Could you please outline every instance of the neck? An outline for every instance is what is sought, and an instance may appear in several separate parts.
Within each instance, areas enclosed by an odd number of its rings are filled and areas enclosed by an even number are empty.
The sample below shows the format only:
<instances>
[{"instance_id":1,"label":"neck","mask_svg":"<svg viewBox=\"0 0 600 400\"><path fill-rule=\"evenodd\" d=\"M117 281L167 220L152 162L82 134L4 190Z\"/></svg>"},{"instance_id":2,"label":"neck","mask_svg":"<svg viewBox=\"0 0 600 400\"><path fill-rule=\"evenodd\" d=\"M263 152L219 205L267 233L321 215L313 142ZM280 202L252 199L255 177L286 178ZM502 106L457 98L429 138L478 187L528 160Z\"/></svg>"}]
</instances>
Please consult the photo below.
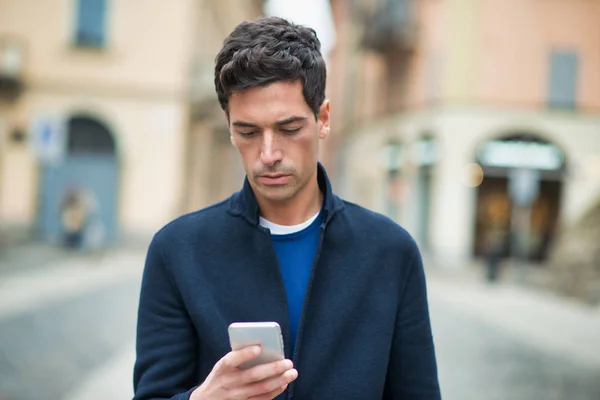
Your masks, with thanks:
<instances>
[{"instance_id":1,"label":"neck","mask_svg":"<svg viewBox=\"0 0 600 400\"><path fill-rule=\"evenodd\" d=\"M267 220L278 225L290 226L300 224L306 221L318 213L322 206L323 200L323 195L319 189L316 172L313 177L293 198L283 202L270 202L264 199L257 199L260 210L260 215Z\"/></svg>"}]
</instances>

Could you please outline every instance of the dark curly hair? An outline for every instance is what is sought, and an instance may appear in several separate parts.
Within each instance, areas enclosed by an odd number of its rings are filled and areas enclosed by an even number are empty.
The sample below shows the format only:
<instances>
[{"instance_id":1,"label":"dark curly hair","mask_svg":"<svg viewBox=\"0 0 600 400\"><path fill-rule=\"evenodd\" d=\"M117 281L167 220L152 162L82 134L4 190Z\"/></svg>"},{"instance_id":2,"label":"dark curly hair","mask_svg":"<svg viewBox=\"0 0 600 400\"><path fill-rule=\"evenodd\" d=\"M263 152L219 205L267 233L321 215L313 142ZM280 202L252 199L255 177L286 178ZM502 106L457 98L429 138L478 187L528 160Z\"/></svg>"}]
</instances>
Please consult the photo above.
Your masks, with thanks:
<instances>
[{"instance_id":1,"label":"dark curly hair","mask_svg":"<svg viewBox=\"0 0 600 400\"><path fill-rule=\"evenodd\" d=\"M314 29L294 24L277 17L264 17L256 20L239 24L225 40L222 48L216 58L215 74L214 78L216 90L222 109L228 113L228 103L230 95L248 88L262 86L278 81L294 81L298 80L302 82L304 99L316 116L325 98L326 74L326 65L320 51L321 44Z\"/></svg>"}]
</instances>

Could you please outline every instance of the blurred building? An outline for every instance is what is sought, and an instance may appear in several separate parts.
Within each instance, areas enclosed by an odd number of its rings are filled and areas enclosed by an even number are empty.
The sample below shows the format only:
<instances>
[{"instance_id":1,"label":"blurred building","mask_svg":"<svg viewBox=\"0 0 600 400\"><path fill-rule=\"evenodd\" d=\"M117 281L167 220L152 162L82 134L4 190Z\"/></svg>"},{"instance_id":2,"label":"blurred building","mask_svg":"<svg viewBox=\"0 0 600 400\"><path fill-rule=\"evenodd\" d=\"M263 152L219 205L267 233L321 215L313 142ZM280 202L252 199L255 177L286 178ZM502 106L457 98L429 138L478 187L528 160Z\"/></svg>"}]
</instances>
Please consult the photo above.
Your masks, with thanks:
<instances>
[{"instance_id":1,"label":"blurred building","mask_svg":"<svg viewBox=\"0 0 600 400\"><path fill-rule=\"evenodd\" d=\"M255 19L263 14L263 0L250 0L246 1L230 0L223 1L213 0L203 0L204 5L198 8L195 38L202 41L194 46L193 53L191 92L191 108L189 137L186 146L186 184L184 192L184 210L192 211L223 199L240 189L245 175L237 150L232 146L224 113L217 100L214 84L215 57L221 48L223 40L241 21Z\"/></svg>"},{"instance_id":2,"label":"blurred building","mask_svg":"<svg viewBox=\"0 0 600 400\"><path fill-rule=\"evenodd\" d=\"M580 220L600 201L600 1L476 0L363 0L331 0L338 38L332 57L329 94L332 99L333 131L325 159L346 198L388 214L411 231L422 247L449 266L460 266L473 257L484 255L494 246L502 255L518 255L530 260L546 260L561 228L568 228Z\"/></svg>"},{"instance_id":3,"label":"blurred building","mask_svg":"<svg viewBox=\"0 0 600 400\"><path fill-rule=\"evenodd\" d=\"M73 189L83 189L92 201L106 239L113 241L128 234L148 234L181 213L207 204L221 192L234 182L234 173L224 169L228 138L214 90L213 77L214 57L224 38L238 22L261 15L262 1L208 0L186 0L167 2L88 0L0 0L0 218L5 227L29 229L45 240L56 241L61 235L61 205L67 193Z\"/></svg>"}]
</instances>

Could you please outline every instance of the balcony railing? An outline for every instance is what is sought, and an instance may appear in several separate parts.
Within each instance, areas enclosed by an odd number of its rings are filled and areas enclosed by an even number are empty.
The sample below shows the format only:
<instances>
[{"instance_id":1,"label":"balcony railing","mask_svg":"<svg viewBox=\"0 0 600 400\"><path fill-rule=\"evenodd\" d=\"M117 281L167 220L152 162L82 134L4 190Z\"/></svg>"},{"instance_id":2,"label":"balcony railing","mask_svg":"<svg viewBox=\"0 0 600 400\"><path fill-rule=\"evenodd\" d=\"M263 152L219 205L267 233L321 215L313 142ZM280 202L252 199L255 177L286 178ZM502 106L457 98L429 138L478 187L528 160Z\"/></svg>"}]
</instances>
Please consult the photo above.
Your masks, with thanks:
<instances>
[{"instance_id":1,"label":"balcony railing","mask_svg":"<svg viewBox=\"0 0 600 400\"><path fill-rule=\"evenodd\" d=\"M413 11L413 0L382 0L382 3L371 13L367 17L365 21L365 29L362 43L365 48L384 53L395 52L408 52L412 51L415 45L416 37L416 23Z\"/></svg>"}]
</instances>

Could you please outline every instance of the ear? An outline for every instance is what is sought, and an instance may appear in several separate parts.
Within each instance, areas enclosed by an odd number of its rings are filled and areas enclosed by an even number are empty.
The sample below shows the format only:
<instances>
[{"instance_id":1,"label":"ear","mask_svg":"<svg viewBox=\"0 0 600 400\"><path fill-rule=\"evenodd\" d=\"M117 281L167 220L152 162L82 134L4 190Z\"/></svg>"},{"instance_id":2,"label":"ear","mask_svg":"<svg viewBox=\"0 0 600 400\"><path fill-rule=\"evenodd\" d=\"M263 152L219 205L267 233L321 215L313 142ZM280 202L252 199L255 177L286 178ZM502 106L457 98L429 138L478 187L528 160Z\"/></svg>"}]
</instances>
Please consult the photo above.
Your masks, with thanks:
<instances>
[{"instance_id":1,"label":"ear","mask_svg":"<svg viewBox=\"0 0 600 400\"><path fill-rule=\"evenodd\" d=\"M319 138L322 139L326 138L329 134L330 130L330 101L326 99L321 106L319 112L318 118L319 134Z\"/></svg>"}]
</instances>

